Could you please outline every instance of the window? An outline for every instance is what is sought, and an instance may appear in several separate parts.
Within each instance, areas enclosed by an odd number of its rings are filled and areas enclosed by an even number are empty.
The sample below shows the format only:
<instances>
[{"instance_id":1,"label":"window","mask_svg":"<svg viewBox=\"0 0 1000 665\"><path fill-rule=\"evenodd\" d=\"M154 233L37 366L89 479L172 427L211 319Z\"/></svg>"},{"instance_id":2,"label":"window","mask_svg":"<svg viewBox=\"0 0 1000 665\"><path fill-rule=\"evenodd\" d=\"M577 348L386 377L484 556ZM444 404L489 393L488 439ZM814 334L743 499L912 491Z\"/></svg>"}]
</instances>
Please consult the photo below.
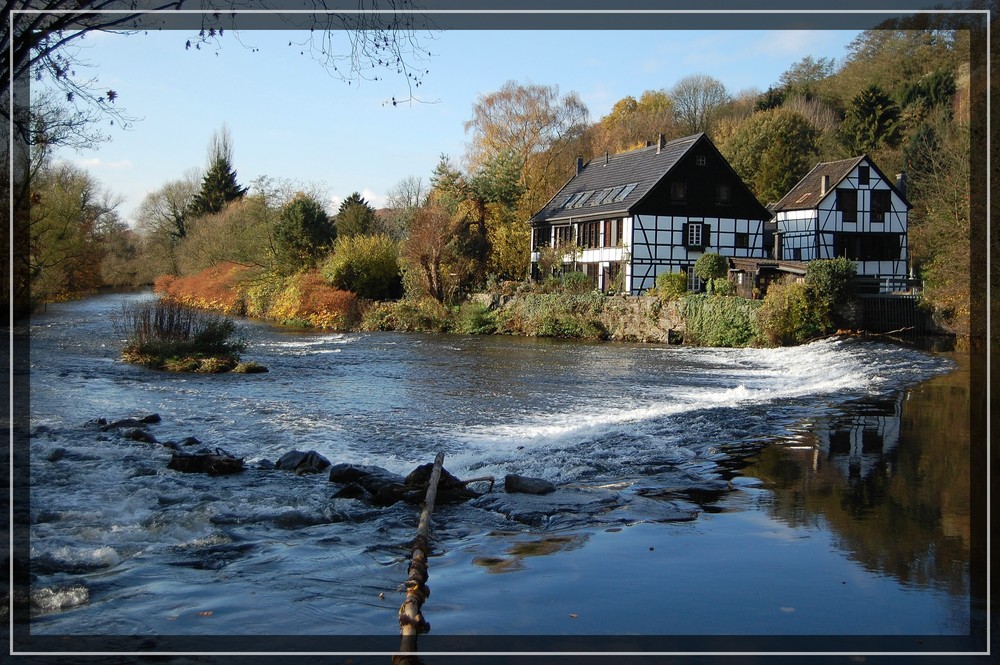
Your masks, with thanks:
<instances>
[{"instance_id":1,"label":"window","mask_svg":"<svg viewBox=\"0 0 1000 665\"><path fill-rule=\"evenodd\" d=\"M871 222L884 222L886 213L891 211L891 195L889 190L871 190Z\"/></svg>"},{"instance_id":2,"label":"window","mask_svg":"<svg viewBox=\"0 0 1000 665\"><path fill-rule=\"evenodd\" d=\"M745 233L737 232L734 238L734 244L736 248L749 248L749 234Z\"/></svg>"},{"instance_id":3,"label":"window","mask_svg":"<svg viewBox=\"0 0 1000 665\"><path fill-rule=\"evenodd\" d=\"M599 205L603 203L605 198L609 196L613 189L605 189L598 192L588 200L587 205L590 206L594 206Z\"/></svg>"},{"instance_id":4,"label":"window","mask_svg":"<svg viewBox=\"0 0 1000 665\"><path fill-rule=\"evenodd\" d=\"M706 157L703 155L697 155L695 159L697 167L698 166L705 166L706 164Z\"/></svg>"},{"instance_id":5,"label":"window","mask_svg":"<svg viewBox=\"0 0 1000 665\"><path fill-rule=\"evenodd\" d=\"M576 193L569 196L564 204L564 208L576 207L576 203L583 197L585 193L581 192L580 193Z\"/></svg>"},{"instance_id":6,"label":"window","mask_svg":"<svg viewBox=\"0 0 1000 665\"><path fill-rule=\"evenodd\" d=\"M838 188L836 191L836 206L838 211L842 213L842 222L857 222L858 203L857 190L850 189Z\"/></svg>"},{"instance_id":7,"label":"window","mask_svg":"<svg viewBox=\"0 0 1000 665\"><path fill-rule=\"evenodd\" d=\"M687 242L688 246L697 247L703 247L702 236L702 224L698 223L691 223L688 227Z\"/></svg>"},{"instance_id":8,"label":"window","mask_svg":"<svg viewBox=\"0 0 1000 665\"><path fill-rule=\"evenodd\" d=\"M565 246L573 243L573 230L571 226L563 226L555 227L554 231L555 245L557 247Z\"/></svg>"},{"instance_id":9,"label":"window","mask_svg":"<svg viewBox=\"0 0 1000 665\"><path fill-rule=\"evenodd\" d=\"M687 201L687 183L684 181L671 181L671 200L675 203L682 203Z\"/></svg>"},{"instance_id":10,"label":"window","mask_svg":"<svg viewBox=\"0 0 1000 665\"><path fill-rule=\"evenodd\" d=\"M863 165L858 167L858 185L865 186L869 185L870 175L870 169L867 165Z\"/></svg>"},{"instance_id":11,"label":"window","mask_svg":"<svg viewBox=\"0 0 1000 665\"><path fill-rule=\"evenodd\" d=\"M579 225L578 243L580 247L586 249L600 247L600 233L601 221L594 221L592 222L584 222Z\"/></svg>"},{"instance_id":12,"label":"window","mask_svg":"<svg viewBox=\"0 0 1000 665\"><path fill-rule=\"evenodd\" d=\"M699 292L702 288L702 279L695 274L693 265L686 267L687 279L687 289L690 291Z\"/></svg>"},{"instance_id":13,"label":"window","mask_svg":"<svg viewBox=\"0 0 1000 665\"><path fill-rule=\"evenodd\" d=\"M622 219L613 219L605 221L604 247L616 247L621 243L622 237Z\"/></svg>"},{"instance_id":14,"label":"window","mask_svg":"<svg viewBox=\"0 0 1000 665\"><path fill-rule=\"evenodd\" d=\"M636 188L638 183L630 183L625 185L621 191L614 198L614 202L618 202L622 201Z\"/></svg>"},{"instance_id":15,"label":"window","mask_svg":"<svg viewBox=\"0 0 1000 665\"><path fill-rule=\"evenodd\" d=\"M580 198L576 199L572 204L571 207L576 208L583 206L587 201L594 193L592 190L581 193Z\"/></svg>"},{"instance_id":16,"label":"window","mask_svg":"<svg viewBox=\"0 0 1000 665\"><path fill-rule=\"evenodd\" d=\"M840 233L834 235L834 249L836 257L843 257L856 261L884 261L899 260L901 252L901 235L885 233Z\"/></svg>"},{"instance_id":17,"label":"window","mask_svg":"<svg viewBox=\"0 0 1000 665\"><path fill-rule=\"evenodd\" d=\"M699 250L703 249L711 244L710 235L710 226L701 222L691 222L682 226L683 239L685 246L691 249Z\"/></svg>"},{"instance_id":18,"label":"window","mask_svg":"<svg viewBox=\"0 0 1000 665\"><path fill-rule=\"evenodd\" d=\"M541 248L546 247L549 245L551 231L549 227L537 228L533 230L533 249L537 250Z\"/></svg>"},{"instance_id":19,"label":"window","mask_svg":"<svg viewBox=\"0 0 1000 665\"><path fill-rule=\"evenodd\" d=\"M731 187L727 184L716 184L716 203L720 205L729 205L731 202Z\"/></svg>"}]
</instances>

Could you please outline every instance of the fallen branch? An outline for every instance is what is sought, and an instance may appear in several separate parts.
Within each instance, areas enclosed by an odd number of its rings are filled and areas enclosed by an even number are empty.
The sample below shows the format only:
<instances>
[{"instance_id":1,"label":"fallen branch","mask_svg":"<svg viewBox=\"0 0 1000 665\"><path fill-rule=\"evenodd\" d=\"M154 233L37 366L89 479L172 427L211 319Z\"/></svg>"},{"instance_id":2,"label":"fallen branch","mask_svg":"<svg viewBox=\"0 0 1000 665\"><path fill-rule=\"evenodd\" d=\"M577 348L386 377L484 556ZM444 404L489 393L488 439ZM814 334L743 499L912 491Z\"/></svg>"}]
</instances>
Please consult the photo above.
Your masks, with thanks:
<instances>
[{"instance_id":1,"label":"fallen branch","mask_svg":"<svg viewBox=\"0 0 1000 665\"><path fill-rule=\"evenodd\" d=\"M413 545L408 579L404 584L406 591L406 598L399 611L399 620L401 635L401 643L400 652L413 653L417 650L417 634L429 632L430 626L425 620L421 612L422 603L429 597L430 592L426 584L428 578L427 559L429 548L428 537L431 516L434 506L444 458L444 453L439 452L436 456L428 485L425 499ZM404 657L396 662L407 662Z\"/></svg>"}]
</instances>

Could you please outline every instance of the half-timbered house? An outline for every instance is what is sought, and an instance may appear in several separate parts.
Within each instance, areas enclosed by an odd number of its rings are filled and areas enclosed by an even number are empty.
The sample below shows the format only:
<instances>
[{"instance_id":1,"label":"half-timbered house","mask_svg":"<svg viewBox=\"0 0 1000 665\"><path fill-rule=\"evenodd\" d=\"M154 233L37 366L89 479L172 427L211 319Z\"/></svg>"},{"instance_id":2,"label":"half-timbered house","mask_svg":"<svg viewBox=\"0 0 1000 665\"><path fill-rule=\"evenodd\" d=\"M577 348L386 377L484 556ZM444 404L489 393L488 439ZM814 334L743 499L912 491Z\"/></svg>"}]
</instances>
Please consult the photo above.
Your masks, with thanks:
<instances>
[{"instance_id":1,"label":"half-timbered house","mask_svg":"<svg viewBox=\"0 0 1000 665\"><path fill-rule=\"evenodd\" d=\"M653 286L659 273L686 272L693 291L701 287L693 273L694 262L706 251L729 257L764 258L770 245L764 240L764 224L772 216L760 203L705 134L698 134L666 142L661 135L656 143L633 151L577 162L577 172L542 209L530 219L532 272L537 278L543 253L555 250L563 265L590 275L596 287L606 291L614 288L637 296Z\"/></svg>"},{"instance_id":2,"label":"half-timbered house","mask_svg":"<svg viewBox=\"0 0 1000 665\"><path fill-rule=\"evenodd\" d=\"M871 290L889 292L905 290L908 284L908 212L910 205L905 196L905 184L902 176L891 182L866 155L848 159L818 164L774 206L776 228L774 258L779 260L804 261L845 257L856 263L858 277L871 283Z\"/></svg>"}]
</instances>

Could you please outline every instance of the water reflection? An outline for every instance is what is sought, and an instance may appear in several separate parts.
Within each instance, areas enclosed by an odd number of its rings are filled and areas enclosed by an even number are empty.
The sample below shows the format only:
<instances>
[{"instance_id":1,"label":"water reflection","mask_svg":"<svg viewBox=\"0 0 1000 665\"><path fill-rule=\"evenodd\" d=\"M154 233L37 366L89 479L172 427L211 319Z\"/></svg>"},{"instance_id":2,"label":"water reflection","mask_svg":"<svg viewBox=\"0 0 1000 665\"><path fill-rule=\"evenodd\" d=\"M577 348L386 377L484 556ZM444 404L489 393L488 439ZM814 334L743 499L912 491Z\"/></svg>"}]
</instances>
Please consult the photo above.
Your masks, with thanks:
<instances>
[{"instance_id":1,"label":"water reflection","mask_svg":"<svg viewBox=\"0 0 1000 665\"><path fill-rule=\"evenodd\" d=\"M967 363L954 372L934 378L888 399L851 404L848 415L835 416L802 429L786 445L767 446L743 473L763 479L774 493L768 510L776 518L794 526L825 526L835 532L839 547L871 571L892 576L904 584L941 589L967 599L970 586L970 448L969 377Z\"/></svg>"}]
</instances>

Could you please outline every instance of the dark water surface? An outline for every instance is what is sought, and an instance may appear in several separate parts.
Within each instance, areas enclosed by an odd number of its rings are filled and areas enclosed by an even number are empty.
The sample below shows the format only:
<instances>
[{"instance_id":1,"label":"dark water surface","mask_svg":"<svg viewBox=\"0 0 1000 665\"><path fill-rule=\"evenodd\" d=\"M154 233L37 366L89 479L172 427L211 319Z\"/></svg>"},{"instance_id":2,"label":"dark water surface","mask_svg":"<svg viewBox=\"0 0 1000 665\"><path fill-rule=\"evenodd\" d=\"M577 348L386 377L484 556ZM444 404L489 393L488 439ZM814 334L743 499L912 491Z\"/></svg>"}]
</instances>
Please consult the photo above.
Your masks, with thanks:
<instances>
[{"instance_id":1,"label":"dark water surface","mask_svg":"<svg viewBox=\"0 0 1000 665\"><path fill-rule=\"evenodd\" d=\"M376 509L351 499L334 499L326 474L298 476L254 467L294 449L317 451L333 462L371 463L402 474L444 452L446 468L462 479L493 474L500 481L494 492L467 504L440 506L434 514L435 549L425 614L439 635L967 635L971 625L968 365L959 354L933 354L883 343L831 339L792 349L719 350L491 337L290 332L252 321L243 325L251 346L244 357L270 367L268 374L203 376L159 373L120 363L110 320L124 299L118 294L52 306L31 323L31 635L394 635L418 509L405 504ZM161 443L193 437L247 459L247 472L225 478L169 471L170 449L101 432L87 421L149 414L163 417L149 429ZM547 478L560 488L546 497L508 495L501 490L507 472Z\"/></svg>"}]
</instances>

